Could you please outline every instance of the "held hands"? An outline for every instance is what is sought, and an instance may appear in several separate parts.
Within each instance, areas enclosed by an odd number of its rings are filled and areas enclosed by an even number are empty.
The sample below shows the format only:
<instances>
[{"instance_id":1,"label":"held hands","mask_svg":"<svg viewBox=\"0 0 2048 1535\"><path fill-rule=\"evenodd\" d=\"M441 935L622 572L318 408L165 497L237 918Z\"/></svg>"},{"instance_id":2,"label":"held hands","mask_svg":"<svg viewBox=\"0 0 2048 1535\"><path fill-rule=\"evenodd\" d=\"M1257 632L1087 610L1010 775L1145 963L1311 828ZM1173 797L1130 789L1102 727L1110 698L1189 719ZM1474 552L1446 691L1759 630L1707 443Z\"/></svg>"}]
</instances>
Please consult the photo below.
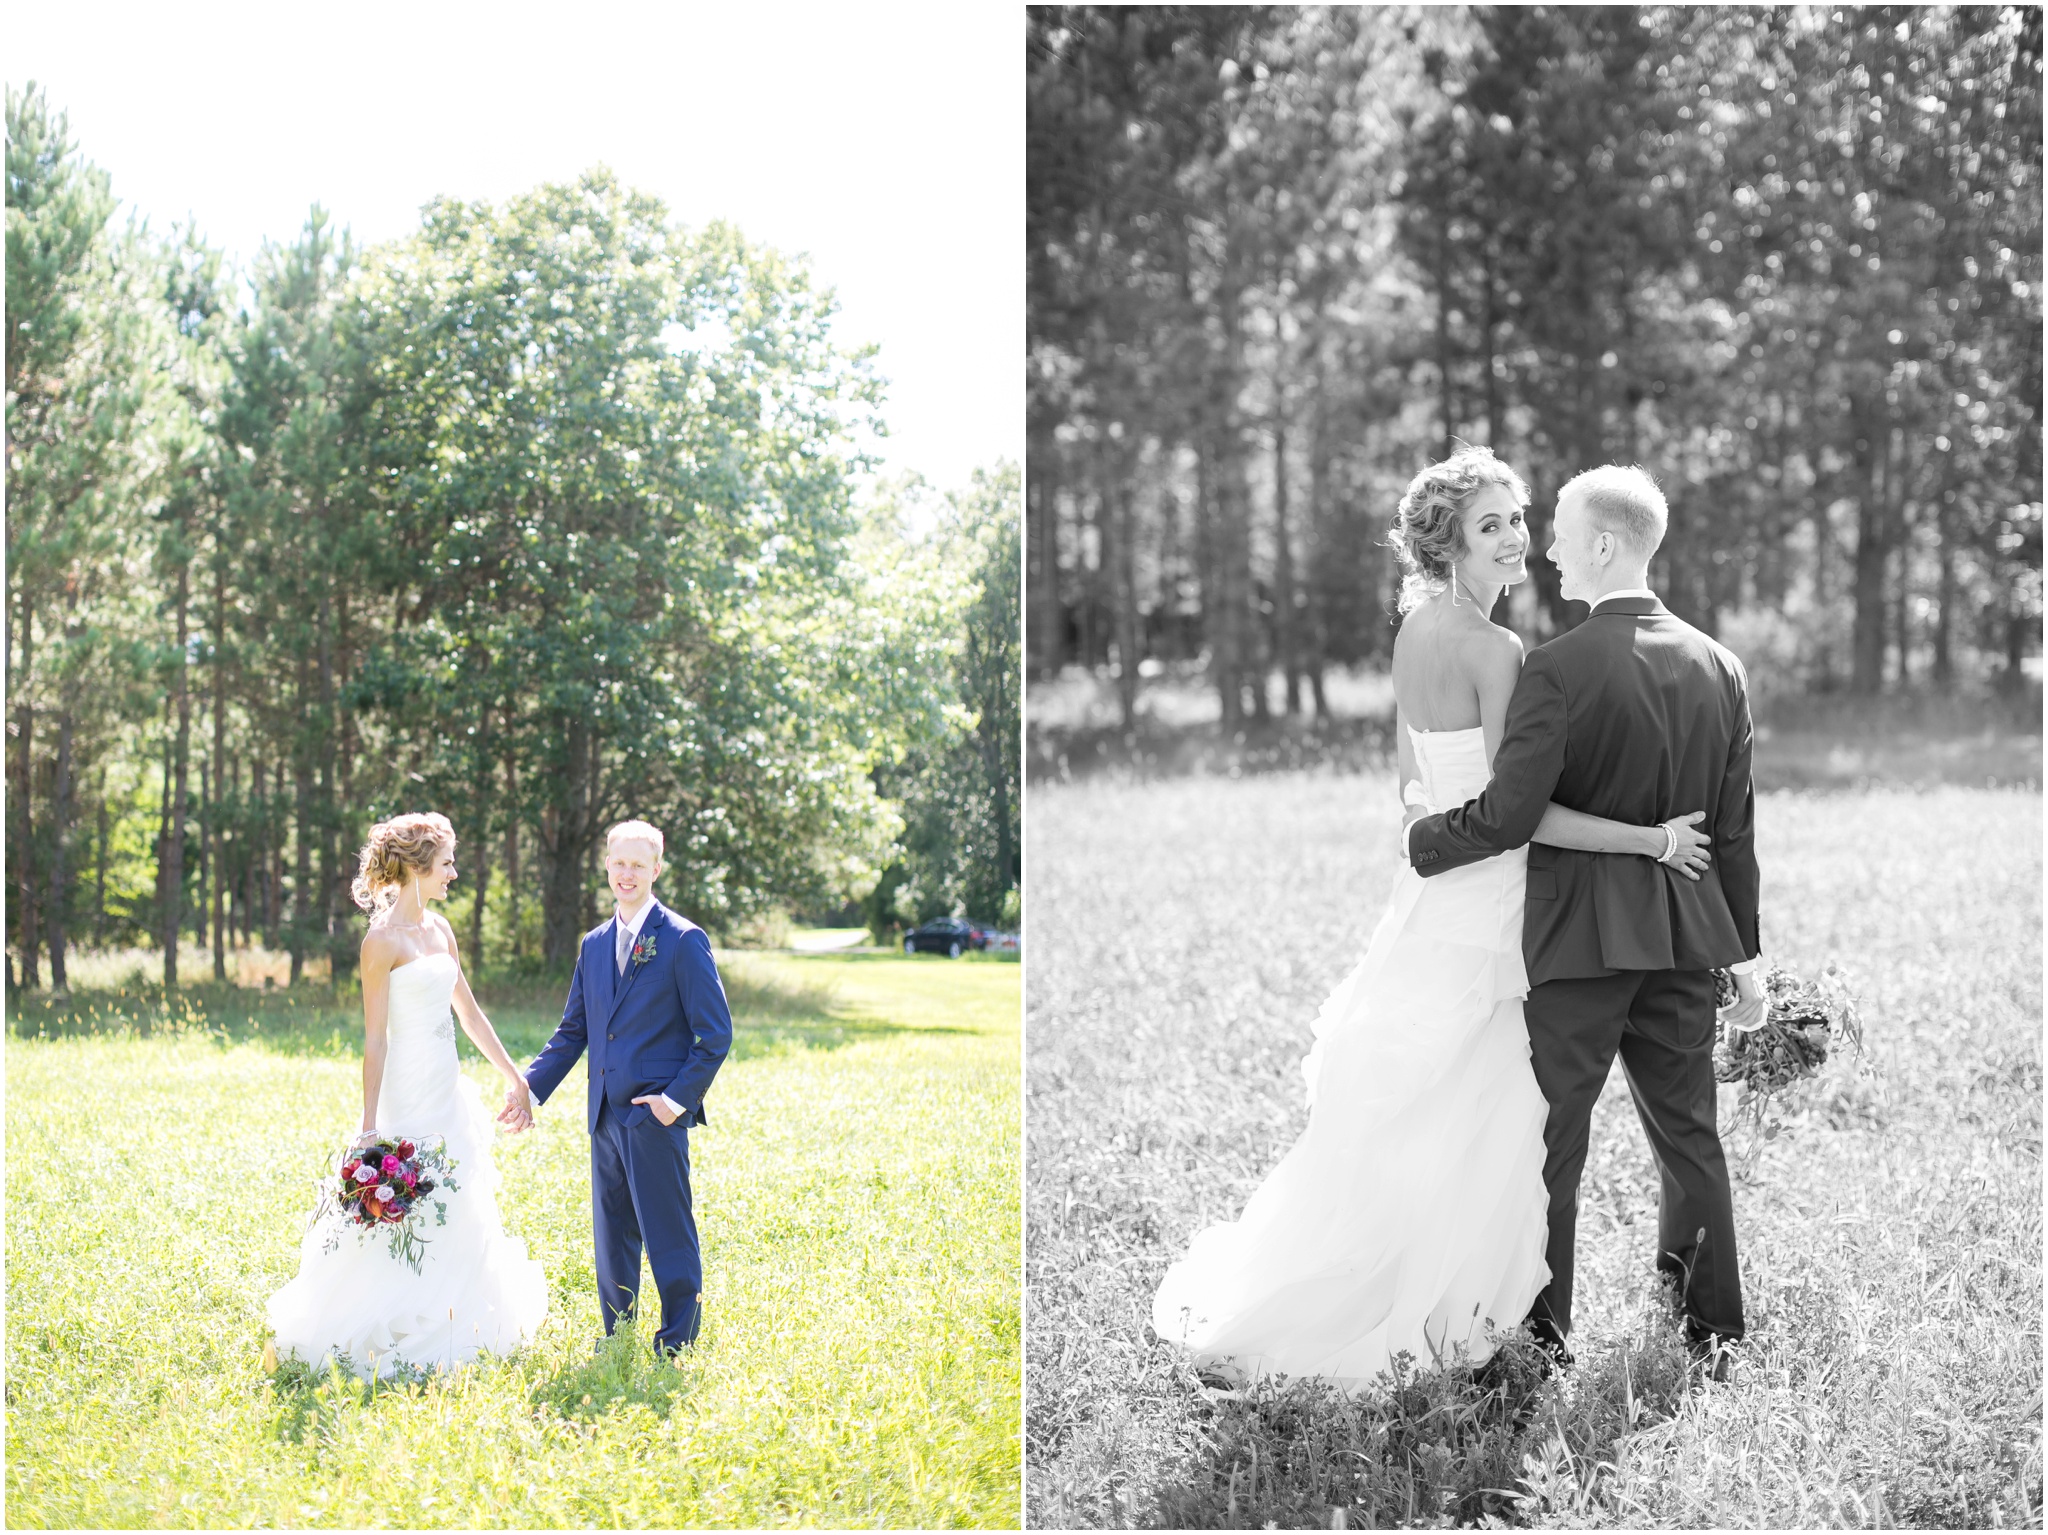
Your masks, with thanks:
<instances>
[{"instance_id":1,"label":"held hands","mask_svg":"<svg viewBox=\"0 0 2048 1535\"><path fill-rule=\"evenodd\" d=\"M533 1118L530 1089L523 1078L508 1088L504 1106L496 1117L509 1133L519 1134L532 1126Z\"/></svg>"},{"instance_id":2,"label":"held hands","mask_svg":"<svg viewBox=\"0 0 2048 1535\"><path fill-rule=\"evenodd\" d=\"M672 1125L678 1116L670 1111L663 1097L658 1095L634 1097L631 1101L632 1105L647 1104L655 1117L664 1126Z\"/></svg>"},{"instance_id":3,"label":"held hands","mask_svg":"<svg viewBox=\"0 0 2048 1535\"><path fill-rule=\"evenodd\" d=\"M1657 860L1690 880L1697 881L1710 863L1709 847L1710 839L1698 831L1695 824L1705 816L1703 810L1660 823L1660 829L1668 828L1677 841L1669 855Z\"/></svg>"}]
</instances>

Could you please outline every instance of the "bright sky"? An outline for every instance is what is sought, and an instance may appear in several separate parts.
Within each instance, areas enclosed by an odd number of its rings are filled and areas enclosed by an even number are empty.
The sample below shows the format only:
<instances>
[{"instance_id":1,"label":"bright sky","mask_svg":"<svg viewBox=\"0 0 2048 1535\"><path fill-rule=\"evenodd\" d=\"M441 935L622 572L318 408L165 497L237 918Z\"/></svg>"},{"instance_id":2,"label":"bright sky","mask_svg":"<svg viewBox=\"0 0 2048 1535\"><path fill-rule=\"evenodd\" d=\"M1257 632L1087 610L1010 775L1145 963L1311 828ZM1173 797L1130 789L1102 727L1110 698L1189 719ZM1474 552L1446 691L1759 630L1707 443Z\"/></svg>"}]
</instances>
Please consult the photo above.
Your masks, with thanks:
<instances>
[{"instance_id":1,"label":"bright sky","mask_svg":"<svg viewBox=\"0 0 2048 1535\"><path fill-rule=\"evenodd\" d=\"M914 469L942 490L964 484L973 467L1022 458L1023 15L1011 4L638 4L628 0L320 6L162 0L11 8L4 56L8 85L42 84L88 157L111 174L114 193L160 227L188 216L239 259L296 233L316 200L365 242L405 233L433 195L497 199L604 162L692 226L723 217L755 241L809 255L816 280L838 292L842 342L879 344L878 369L889 380L884 472Z\"/></svg>"}]
</instances>

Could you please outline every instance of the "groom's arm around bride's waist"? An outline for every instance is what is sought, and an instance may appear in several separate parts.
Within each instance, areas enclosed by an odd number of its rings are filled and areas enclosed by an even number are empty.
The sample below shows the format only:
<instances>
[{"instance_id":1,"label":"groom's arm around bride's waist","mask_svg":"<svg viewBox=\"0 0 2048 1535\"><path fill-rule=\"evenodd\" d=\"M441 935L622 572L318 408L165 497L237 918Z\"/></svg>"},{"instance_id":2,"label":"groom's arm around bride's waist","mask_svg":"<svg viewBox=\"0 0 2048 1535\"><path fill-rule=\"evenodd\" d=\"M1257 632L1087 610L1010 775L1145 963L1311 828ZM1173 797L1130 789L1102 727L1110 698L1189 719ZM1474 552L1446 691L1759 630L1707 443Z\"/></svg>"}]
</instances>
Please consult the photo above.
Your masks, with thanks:
<instances>
[{"instance_id":1,"label":"groom's arm around bride's waist","mask_svg":"<svg viewBox=\"0 0 2048 1535\"><path fill-rule=\"evenodd\" d=\"M1490 781L1477 799L1454 809L1423 817L1409 826L1405 845L1414 871L1428 878L1529 844L1553 796L1564 767L1567 719L1565 693L1553 659L1539 649L1529 654L1510 699Z\"/></svg>"}]
</instances>

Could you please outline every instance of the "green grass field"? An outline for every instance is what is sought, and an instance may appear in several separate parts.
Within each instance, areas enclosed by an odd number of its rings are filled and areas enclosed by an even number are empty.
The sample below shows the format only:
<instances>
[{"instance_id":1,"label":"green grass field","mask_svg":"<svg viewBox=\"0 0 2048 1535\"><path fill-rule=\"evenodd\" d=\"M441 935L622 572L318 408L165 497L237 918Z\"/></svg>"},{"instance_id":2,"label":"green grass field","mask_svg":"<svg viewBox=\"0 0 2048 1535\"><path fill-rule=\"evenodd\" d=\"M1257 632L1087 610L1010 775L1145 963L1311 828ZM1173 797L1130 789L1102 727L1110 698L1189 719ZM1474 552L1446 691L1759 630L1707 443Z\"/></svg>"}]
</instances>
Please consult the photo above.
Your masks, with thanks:
<instances>
[{"instance_id":1,"label":"green grass field","mask_svg":"<svg viewBox=\"0 0 2048 1535\"><path fill-rule=\"evenodd\" d=\"M498 1141L507 1224L547 1268L553 1299L541 1337L517 1357L376 1391L292 1365L265 1374L263 1301L294 1272L312 1181L360 1114L359 1012L310 993L191 990L171 1009L142 991L77 993L68 1009L30 1000L13 1010L7 1042L7 1522L14 1526L1007 1526L1019 1505L1019 969L857 953L811 956L721 955L737 1025L735 1047L711 1094L713 1124L692 1136L695 1190L706 1249L706 1330L680 1370L653 1361L651 1317L598 1355L581 1066L528 1135ZM483 1001L516 1059L530 1058L560 1014L555 993L493 995ZM464 1043L464 1065L495 1103L496 1077Z\"/></svg>"},{"instance_id":2,"label":"green grass field","mask_svg":"<svg viewBox=\"0 0 2048 1535\"><path fill-rule=\"evenodd\" d=\"M1317 1005L1361 952L1396 871L1397 800L1388 773L1033 785L1028 831L1034 954L1028 985L1027 1521L1035 1526L1302 1527L1473 1524L1593 1527L2039 1526L2042 1482L2041 803L2038 791L1951 787L1762 795L1758 813L1768 951L1808 973L1836 957L1859 977L1871 1070L1831 1066L1734 1190L1751 1342L1735 1381L1707 1387L1690 1371L1651 1275L1658 1185L1619 1072L1599 1106L1581 1206L1575 1374L1550 1384L1518 1369L1500 1398L1448 1373L1352 1403L1297 1383L1232 1394L1207 1390L1147 1328L1152 1289L1196 1229L1234 1216L1306 1122L1298 1066Z\"/></svg>"}]
</instances>

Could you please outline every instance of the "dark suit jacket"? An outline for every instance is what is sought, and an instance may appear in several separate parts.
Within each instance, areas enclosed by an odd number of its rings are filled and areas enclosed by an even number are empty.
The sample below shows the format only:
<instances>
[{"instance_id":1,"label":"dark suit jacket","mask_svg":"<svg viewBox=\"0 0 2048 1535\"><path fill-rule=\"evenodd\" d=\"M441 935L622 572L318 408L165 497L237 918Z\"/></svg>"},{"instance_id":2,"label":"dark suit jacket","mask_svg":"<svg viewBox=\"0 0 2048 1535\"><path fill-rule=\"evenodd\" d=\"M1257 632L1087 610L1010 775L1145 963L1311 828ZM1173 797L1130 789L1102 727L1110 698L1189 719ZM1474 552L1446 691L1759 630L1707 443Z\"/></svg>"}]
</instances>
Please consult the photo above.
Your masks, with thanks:
<instances>
[{"instance_id":1,"label":"dark suit jacket","mask_svg":"<svg viewBox=\"0 0 2048 1535\"><path fill-rule=\"evenodd\" d=\"M1697 884L1645 857L1530 847L1523 947L1531 983L1633 970L1707 970L1759 954L1759 873L1753 848L1752 729L1743 668L1731 653L1650 598L1618 598L1528 656L1510 702L1492 779L1476 801L1416 822L1408 840L1412 866L1426 877L1528 844L1549 802L1644 827L1700 809L1707 814L1698 828L1711 839L1712 864Z\"/></svg>"},{"instance_id":2,"label":"dark suit jacket","mask_svg":"<svg viewBox=\"0 0 2048 1535\"><path fill-rule=\"evenodd\" d=\"M731 1018L705 932L656 902L641 926L640 943L653 939L654 956L618 975L615 956L616 916L586 935L581 945L561 1024L525 1074L537 1100L545 1102L588 1047L587 1131L595 1132L600 1104L608 1100L615 1115L629 1125L651 1117L650 1107L631 1103L632 1098L665 1093L684 1110L684 1123L705 1123L702 1099L731 1045Z\"/></svg>"}]
</instances>

